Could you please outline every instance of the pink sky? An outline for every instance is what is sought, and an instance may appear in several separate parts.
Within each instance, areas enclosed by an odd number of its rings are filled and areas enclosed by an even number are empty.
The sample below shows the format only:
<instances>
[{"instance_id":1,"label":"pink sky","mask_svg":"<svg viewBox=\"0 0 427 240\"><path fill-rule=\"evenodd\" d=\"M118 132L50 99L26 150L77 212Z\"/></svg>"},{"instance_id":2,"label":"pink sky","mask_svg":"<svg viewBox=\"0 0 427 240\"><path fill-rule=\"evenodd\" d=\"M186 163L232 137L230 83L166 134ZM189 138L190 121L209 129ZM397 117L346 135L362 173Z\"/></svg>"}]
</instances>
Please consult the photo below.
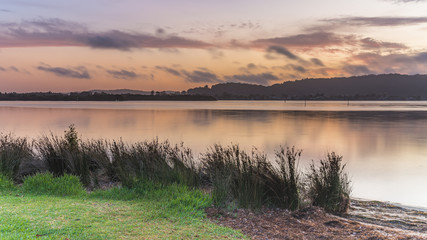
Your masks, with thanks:
<instances>
[{"instance_id":1,"label":"pink sky","mask_svg":"<svg viewBox=\"0 0 427 240\"><path fill-rule=\"evenodd\" d=\"M260 1L251 0L217 1L171 0L167 1L107 0L82 1L26 0L3 0L0 6L0 92L55 91L75 91L95 89L113 89L126 88L144 90L185 90L191 87L216 84L222 82L241 82L267 85L304 78L345 76L386 73L423 74L427 73L427 15L427 1L396 0L328 1L307 0L298 2L278 0Z\"/></svg>"}]
</instances>

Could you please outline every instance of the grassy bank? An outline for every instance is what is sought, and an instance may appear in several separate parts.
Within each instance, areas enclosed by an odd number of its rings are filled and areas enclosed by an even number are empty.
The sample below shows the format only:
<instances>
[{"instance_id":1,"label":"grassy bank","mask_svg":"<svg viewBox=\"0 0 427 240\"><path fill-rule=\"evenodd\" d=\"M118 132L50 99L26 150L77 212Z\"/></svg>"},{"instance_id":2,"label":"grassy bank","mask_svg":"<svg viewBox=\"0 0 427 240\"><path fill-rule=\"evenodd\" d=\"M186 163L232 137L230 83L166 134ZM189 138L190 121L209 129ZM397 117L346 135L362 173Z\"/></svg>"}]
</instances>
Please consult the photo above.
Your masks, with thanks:
<instances>
[{"instance_id":1,"label":"grassy bank","mask_svg":"<svg viewBox=\"0 0 427 240\"><path fill-rule=\"evenodd\" d=\"M212 203L211 198L197 190L191 190L184 186L175 184L164 186L150 182L138 182L133 188L121 187L114 187L107 190L99 190L89 193L85 190L76 177L67 175L55 179L51 174L39 174L32 177L26 178L21 186L17 186L2 176L0 182L0 239L161 239L241 239L245 237L239 232L210 223L205 217L204 208Z\"/></svg>"}]
</instances>

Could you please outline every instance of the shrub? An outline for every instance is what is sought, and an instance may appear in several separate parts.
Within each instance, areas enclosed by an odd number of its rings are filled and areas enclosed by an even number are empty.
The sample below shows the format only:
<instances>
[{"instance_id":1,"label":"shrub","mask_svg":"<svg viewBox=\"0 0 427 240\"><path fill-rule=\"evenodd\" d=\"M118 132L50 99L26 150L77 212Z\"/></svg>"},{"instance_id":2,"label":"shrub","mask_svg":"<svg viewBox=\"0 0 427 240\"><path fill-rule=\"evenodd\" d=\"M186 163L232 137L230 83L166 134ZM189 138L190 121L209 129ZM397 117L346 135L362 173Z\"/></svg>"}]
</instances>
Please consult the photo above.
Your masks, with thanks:
<instances>
[{"instance_id":1,"label":"shrub","mask_svg":"<svg viewBox=\"0 0 427 240\"><path fill-rule=\"evenodd\" d=\"M313 205L321 207L330 212L337 213L344 213L348 210L350 198L349 197L351 191L350 186L350 182L347 175L344 171L345 165L342 165L342 156L337 155L333 152L328 154L326 159L320 160L320 165L317 169L313 162L310 167L310 171L307 176L309 188L308 191L308 195Z\"/></svg>"},{"instance_id":2,"label":"shrub","mask_svg":"<svg viewBox=\"0 0 427 240\"><path fill-rule=\"evenodd\" d=\"M86 194L86 192L82 184L77 176L70 175L66 174L60 177L55 177L50 173L38 174L25 178L23 183L20 189L25 193L38 194L42 194L60 196L80 196Z\"/></svg>"},{"instance_id":3,"label":"shrub","mask_svg":"<svg viewBox=\"0 0 427 240\"><path fill-rule=\"evenodd\" d=\"M31 157L32 155L31 149L26 139L24 138L16 138L11 135L6 135L0 134L0 174L4 175L10 179L16 180L20 177L18 176L19 168L22 162L26 159Z\"/></svg>"}]
</instances>

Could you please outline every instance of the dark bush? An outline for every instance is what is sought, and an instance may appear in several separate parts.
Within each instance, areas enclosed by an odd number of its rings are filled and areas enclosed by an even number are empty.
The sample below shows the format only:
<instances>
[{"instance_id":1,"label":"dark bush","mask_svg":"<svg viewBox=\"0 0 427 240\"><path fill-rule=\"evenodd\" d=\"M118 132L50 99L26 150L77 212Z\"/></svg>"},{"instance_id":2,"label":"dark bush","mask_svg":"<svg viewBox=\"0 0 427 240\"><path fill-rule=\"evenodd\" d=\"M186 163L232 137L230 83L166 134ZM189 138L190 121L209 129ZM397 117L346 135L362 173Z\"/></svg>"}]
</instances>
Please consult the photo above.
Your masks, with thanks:
<instances>
[{"instance_id":1,"label":"dark bush","mask_svg":"<svg viewBox=\"0 0 427 240\"><path fill-rule=\"evenodd\" d=\"M310 171L307 175L309 187L308 194L313 205L321 207L330 212L337 213L344 213L348 210L350 198L349 197L351 191L350 186L350 182L347 175L344 171L345 165L342 165L342 156L337 155L333 152L328 154L326 159L320 160L320 166L316 168L313 162L310 167Z\"/></svg>"}]
</instances>

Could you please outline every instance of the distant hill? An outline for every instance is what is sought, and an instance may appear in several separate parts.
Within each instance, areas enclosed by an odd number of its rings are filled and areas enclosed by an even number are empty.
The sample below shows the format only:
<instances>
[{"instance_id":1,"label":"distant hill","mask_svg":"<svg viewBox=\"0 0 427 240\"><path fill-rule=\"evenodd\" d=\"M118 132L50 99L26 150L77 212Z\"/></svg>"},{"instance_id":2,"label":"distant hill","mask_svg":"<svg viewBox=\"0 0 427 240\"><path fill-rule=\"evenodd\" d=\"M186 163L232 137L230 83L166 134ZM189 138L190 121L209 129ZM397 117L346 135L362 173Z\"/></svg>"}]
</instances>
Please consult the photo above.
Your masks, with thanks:
<instances>
[{"instance_id":1,"label":"distant hill","mask_svg":"<svg viewBox=\"0 0 427 240\"><path fill-rule=\"evenodd\" d=\"M356 100L427 100L427 75L411 75L389 74L383 74L381 75L375 75L357 76L345 78L328 78L306 79L286 82L269 86L239 83L222 83L214 85L211 88L207 87L200 87L187 90L187 94L196 94L213 96L219 99L301 99L324 100L343 100L347 99Z\"/></svg>"},{"instance_id":2,"label":"distant hill","mask_svg":"<svg viewBox=\"0 0 427 240\"><path fill-rule=\"evenodd\" d=\"M117 89L113 90L90 90L86 92L96 93L100 93L115 94L132 94L147 95L151 95L151 91L144 91L128 89Z\"/></svg>"}]
</instances>

